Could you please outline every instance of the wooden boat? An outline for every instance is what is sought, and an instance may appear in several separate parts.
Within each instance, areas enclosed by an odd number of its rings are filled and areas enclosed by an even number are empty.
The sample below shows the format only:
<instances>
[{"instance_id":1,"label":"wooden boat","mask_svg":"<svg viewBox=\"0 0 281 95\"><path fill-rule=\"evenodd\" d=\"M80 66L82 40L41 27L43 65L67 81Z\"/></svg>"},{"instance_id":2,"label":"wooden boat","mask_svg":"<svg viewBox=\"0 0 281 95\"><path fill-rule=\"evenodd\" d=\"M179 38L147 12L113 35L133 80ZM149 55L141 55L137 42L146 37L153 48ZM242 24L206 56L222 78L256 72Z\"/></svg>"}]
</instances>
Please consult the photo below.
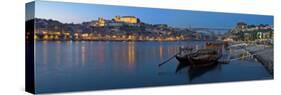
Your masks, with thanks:
<instances>
[{"instance_id":1,"label":"wooden boat","mask_svg":"<svg viewBox=\"0 0 281 95\"><path fill-rule=\"evenodd\" d=\"M180 48L180 53L175 56L177 60L181 63L185 63L187 65L190 63L189 60L190 62L189 57L192 53L193 54L194 51L193 50L192 52L193 48Z\"/></svg>"},{"instance_id":2,"label":"wooden boat","mask_svg":"<svg viewBox=\"0 0 281 95\"><path fill-rule=\"evenodd\" d=\"M198 66L196 67L204 66L202 67L212 65L219 59L220 55L216 50L212 49L202 49L200 50L199 50L195 53L191 55L190 54L190 59L192 63L190 63L194 66Z\"/></svg>"},{"instance_id":3,"label":"wooden boat","mask_svg":"<svg viewBox=\"0 0 281 95\"><path fill-rule=\"evenodd\" d=\"M193 67L202 67L209 66L215 64L218 59L219 59L221 55L214 49L201 49L193 53L191 53L184 55L177 55L176 58L180 63L188 64L192 66Z\"/></svg>"},{"instance_id":4,"label":"wooden boat","mask_svg":"<svg viewBox=\"0 0 281 95\"><path fill-rule=\"evenodd\" d=\"M207 42L206 44L206 48L213 49L215 49L224 48L222 47L227 46L227 44L221 41L213 41L211 42Z\"/></svg>"}]
</instances>

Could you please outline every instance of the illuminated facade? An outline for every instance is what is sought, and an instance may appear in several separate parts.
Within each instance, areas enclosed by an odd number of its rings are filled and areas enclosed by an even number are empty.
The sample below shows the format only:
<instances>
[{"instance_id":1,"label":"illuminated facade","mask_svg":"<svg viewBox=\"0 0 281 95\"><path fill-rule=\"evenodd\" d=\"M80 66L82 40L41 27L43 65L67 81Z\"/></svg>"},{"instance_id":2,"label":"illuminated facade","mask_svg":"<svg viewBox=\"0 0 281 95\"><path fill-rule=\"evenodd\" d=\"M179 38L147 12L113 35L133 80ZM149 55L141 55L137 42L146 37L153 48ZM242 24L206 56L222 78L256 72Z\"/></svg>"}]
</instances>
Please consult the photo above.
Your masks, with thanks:
<instances>
[{"instance_id":1,"label":"illuminated facade","mask_svg":"<svg viewBox=\"0 0 281 95\"><path fill-rule=\"evenodd\" d=\"M99 17L95 25L95 26L104 27L106 23L106 21L101 17Z\"/></svg>"},{"instance_id":2,"label":"illuminated facade","mask_svg":"<svg viewBox=\"0 0 281 95\"><path fill-rule=\"evenodd\" d=\"M134 16L121 16L123 17L119 16L116 16L116 17L112 19L116 22L121 22L134 24L139 23L139 19Z\"/></svg>"}]
</instances>

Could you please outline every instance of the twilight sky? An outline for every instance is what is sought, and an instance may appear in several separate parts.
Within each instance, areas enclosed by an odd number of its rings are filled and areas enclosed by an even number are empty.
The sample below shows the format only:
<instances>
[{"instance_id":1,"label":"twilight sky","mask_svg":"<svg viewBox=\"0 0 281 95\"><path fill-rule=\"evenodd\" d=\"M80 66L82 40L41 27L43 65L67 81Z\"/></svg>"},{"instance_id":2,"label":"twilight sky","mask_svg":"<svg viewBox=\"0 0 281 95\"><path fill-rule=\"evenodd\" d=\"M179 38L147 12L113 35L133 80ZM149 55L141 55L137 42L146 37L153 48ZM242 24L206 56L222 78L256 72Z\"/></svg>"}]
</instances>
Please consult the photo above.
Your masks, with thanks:
<instances>
[{"instance_id":1,"label":"twilight sky","mask_svg":"<svg viewBox=\"0 0 281 95\"><path fill-rule=\"evenodd\" d=\"M192 11L184 10L158 9L154 8L142 8L134 7L112 6L104 5L73 3L49 2L51 1L35 1L35 17L38 18L52 19L57 20L64 23L79 23L87 21L95 20L99 17L103 17L106 19L111 19L117 15L122 16L135 16L139 18L143 22L153 24L167 24L171 26L180 27L187 27L190 25L193 27L232 27L238 22L242 21L251 24L266 24L273 25L273 16L260 15L238 14L221 13L207 12Z\"/></svg>"}]
</instances>

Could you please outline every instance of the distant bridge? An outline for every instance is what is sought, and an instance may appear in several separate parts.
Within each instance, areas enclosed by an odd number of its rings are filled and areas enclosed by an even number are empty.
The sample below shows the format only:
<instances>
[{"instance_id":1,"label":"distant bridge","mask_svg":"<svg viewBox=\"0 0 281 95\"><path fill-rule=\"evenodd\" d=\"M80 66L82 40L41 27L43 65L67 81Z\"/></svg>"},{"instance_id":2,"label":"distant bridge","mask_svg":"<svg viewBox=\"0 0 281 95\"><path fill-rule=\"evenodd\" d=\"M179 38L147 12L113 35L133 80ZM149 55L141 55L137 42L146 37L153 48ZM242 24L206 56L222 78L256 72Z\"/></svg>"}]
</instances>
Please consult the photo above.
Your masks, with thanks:
<instances>
[{"instance_id":1,"label":"distant bridge","mask_svg":"<svg viewBox=\"0 0 281 95\"><path fill-rule=\"evenodd\" d=\"M197 31L201 32L199 31L203 32L207 32L220 33L224 33L229 31L233 28L225 27L192 27L189 29L193 31Z\"/></svg>"}]
</instances>

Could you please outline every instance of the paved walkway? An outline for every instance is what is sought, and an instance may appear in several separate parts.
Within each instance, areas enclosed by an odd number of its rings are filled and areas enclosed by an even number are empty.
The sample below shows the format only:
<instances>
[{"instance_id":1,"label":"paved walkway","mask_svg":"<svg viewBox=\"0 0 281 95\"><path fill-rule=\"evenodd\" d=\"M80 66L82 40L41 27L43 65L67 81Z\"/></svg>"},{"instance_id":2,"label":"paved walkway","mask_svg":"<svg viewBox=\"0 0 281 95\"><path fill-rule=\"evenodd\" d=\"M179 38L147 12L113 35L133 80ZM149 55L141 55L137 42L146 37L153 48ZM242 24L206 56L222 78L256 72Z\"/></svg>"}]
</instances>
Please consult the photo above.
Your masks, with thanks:
<instances>
[{"instance_id":1,"label":"paved walkway","mask_svg":"<svg viewBox=\"0 0 281 95\"><path fill-rule=\"evenodd\" d=\"M273 48L271 47L264 46L260 45L256 46L256 45L254 46L250 46L246 47L246 51L247 50L252 54L253 54L255 58L257 58L258 61L262 63L271 74L273 74L273 68L274 70L273 65Z\"/></svg>"}]
</instances>

